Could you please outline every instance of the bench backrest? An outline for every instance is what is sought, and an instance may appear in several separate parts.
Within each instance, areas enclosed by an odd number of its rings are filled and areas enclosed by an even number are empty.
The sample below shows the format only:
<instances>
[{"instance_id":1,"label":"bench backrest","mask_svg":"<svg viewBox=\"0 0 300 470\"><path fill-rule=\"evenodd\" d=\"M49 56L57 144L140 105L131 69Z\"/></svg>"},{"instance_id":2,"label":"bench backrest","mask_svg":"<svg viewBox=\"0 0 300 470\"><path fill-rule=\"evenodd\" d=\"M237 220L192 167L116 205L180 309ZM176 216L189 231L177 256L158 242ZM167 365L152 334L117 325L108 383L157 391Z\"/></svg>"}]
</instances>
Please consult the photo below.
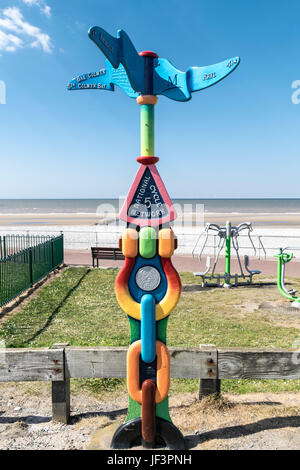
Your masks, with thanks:
<instances>
[{"instance_id":1,"label":"bench backrest","mask_svg":"<svg viewBox=\"0 0 300 470\"><path fill-rule=\"evenodd\" d=\"M91 247L92 255L95 258L104 259L108 259L123 260L124 256L121 249L116 247Z\"/></svg>"}]
</instances>

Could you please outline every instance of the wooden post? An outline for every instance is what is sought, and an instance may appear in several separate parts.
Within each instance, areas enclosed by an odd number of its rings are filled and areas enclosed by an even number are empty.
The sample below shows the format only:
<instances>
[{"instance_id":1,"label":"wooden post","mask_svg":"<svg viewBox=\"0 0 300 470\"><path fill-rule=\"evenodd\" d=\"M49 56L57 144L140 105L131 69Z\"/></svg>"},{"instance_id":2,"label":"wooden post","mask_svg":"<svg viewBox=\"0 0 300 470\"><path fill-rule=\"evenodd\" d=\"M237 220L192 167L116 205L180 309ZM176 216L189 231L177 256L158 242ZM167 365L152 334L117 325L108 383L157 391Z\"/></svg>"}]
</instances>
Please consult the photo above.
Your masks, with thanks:
<instances>
[{"instance_id":1,"label":"wooden post","mask_svg":"<svg viewBox=\"0 0 300 470\"><path fill-rule=\"evenodd\" d=\"M200 379L199 394L199 400L200 400L205 397L214 394L220 395L221 381L217 379Z\"/></svg>"},{"instance_id":2,"label":"wooden post","mask_svg":"<svg viewBox=\"0 0 300 470\"><path fill-rule=\"evenodd\" d=\"M207 375L211 376L211 378L200 379L199 386L199 400L207 396L214 394L220 394L221 388L221 380L218 379L218 355L217 350L215 345L206 344L200 345L200 349L207 352L208 355L206 363L207 369Z\"/></svg>"},{"instance_id":3,"label":"wooden post","mask_svg":"<svg viewBox=\"0 0 300 470\"><path fill-rule=\"evenodd\" d=\"M52 381L52 420L65 424L69 424L70 414L70 379L66 377L66 371L65 350L64 353L64 380L60 381ZM61 344L54 344L51 349L63 349L69 345L66 342Z\"/></svg>"}]
</instances>

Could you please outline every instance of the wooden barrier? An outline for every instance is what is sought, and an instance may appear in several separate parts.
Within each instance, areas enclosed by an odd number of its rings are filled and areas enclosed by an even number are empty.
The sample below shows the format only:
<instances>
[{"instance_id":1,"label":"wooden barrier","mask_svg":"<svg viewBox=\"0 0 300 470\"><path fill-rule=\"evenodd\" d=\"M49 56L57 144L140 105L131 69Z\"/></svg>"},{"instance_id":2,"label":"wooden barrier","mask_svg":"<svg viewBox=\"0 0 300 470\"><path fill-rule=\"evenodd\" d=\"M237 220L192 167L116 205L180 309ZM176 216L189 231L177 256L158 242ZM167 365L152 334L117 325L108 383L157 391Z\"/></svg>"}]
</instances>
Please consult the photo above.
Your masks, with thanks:
<instances>
[{"instance_id":1,"label":"wooden barrier","mask_svg":"<svg viewBox=\"0 0 300 470\"><path fill-rule=\"evenodd\" d=\"M64 350L62 349L51 350L43 348L44 349L0 349L0 382L12 382L35 381L62 381L65 379L64 368Z\"/></svg>"},{"instance_id":2,"label":"wooden barrier","mask_svg":"<svg viewBox=\"0 0 300 470\"><path fill-rule=\"evenodd\" d=\"M52 381L52 415L54 420L65 423L69 423L70 411L70 378L126 378L126 361L127 347L69 347L64 344L58 344L49 349L0 349L0 382L45 381ZM219 393L221 379L300 379L300 351L288 350L218 349L212 345L202 345L199 349L169 348L171 359L171 378L178 378L200 379L199 398L214 393Z\"/></svg>"}]
</instances>

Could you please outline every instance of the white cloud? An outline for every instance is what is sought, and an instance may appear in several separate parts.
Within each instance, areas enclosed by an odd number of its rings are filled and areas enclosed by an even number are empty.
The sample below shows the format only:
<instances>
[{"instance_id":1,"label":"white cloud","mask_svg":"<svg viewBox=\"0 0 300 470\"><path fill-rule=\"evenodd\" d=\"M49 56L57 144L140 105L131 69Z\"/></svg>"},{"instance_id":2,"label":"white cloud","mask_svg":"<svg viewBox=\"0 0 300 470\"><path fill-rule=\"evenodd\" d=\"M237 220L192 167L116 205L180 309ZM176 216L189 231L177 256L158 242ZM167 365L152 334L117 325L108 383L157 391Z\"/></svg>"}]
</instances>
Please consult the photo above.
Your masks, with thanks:
<instances>
[{"instance_id":1,"label":"white cloud","mask_svg":"<svg viewBox=\"0 0 300 470\"><path fill-rule=\"evenodd\" d=\"M13 22L13 21L8 18L1 18L0 16L0 28L6 29L18 32L18 28Z\"/></svg>"},{"instance_id":2,"label":"white cloud","mask_svg":"<svg viewBox=\"0 0 300 470\"><path fill-rule=\"evenodd\" d=\"M23 0L24 3L30 6L32 5L36 5L40 2L37 0Z\"/></svg>"},{"instance_id":3,"label":"white cloud","mask_svg":"<svg viewBox=\"0 0 300 470\"><path fill-rule=\"evenodd\" d=\"M0 51L3 50L9 52L13 52L18 48L29 46L36 48L40 48L47 53L51 53L53 48L50 36L47 34L42 32L41 29L25 21L23 15L17 7L10 7L2 10L2 18L0 15ZM22 0L28 2L33 2L36 0ZM10 32L16 33L14 35Z\"/></svg>"},{"instance_id":4,"label":"white cloud","mask_svg":"<svg viewBox=\"0 0 300 470\"><path fill-rule=\"evenodd\" d=\"M13 34L8 34L0 30L0 51L14 52L17 48L22 47L23 44L21 39L17 36Z\"/></svg>"},{"instance_id":5,"label":"white cloud","mask_svg":"<svg viewBox=\"0 0 300 470\"><path fill-rule=\"evenodd\" d=\"M51 7L47 5L46 5L41 9L42 13L43 13L48 17L52 16L51 15Z\"/></svg>"},{"instance_id":6,"label":"white cloud","mask_svg":"<svg viewBox=\"0 0 300 470\"><path fill-rule=\"evenodd\" d=\"M22 0L26 5L31 6L38 6L40 9L41 13L45 14L48 17L52 16L51 15L51 7L45 3L45 0Z\"/></svg>"}]
</instances>

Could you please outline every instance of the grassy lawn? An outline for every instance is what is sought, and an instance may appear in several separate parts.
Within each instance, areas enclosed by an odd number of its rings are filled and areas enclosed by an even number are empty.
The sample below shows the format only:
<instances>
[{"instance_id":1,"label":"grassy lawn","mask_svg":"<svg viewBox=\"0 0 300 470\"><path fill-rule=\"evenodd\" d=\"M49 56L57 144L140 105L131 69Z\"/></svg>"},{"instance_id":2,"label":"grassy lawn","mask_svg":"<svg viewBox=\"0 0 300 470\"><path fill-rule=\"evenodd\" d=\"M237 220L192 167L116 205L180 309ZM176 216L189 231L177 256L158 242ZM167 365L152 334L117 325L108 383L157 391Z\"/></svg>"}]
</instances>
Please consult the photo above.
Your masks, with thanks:
<instances>
[{"instance_id":1,"label":"grassy lawn","mask_svg":"<svg viewBox=\"0 0 300 470\"><path fill-rule=\"evenodd\" d=\"M127 317L117 304L113 289L113 284L117 271L82 268L69 268L49 284L40 289L32 299L3 325L0 331L0 340L4 340L7 347L37 347L50 346L55 343L65 342L75 346L127 346L129 342L129 329ZM298 317L274 309L274 305L286 307L289 302L281 297L275 286L260 288L240 288L228 290L214 288L199 292L183 293L177 307L170 316L168 327L168 346L198 347L202 343L211 343L219 347L275 347L290 348L300 337L300 326ZM296 391L300 389L300 381L252 381L242 380L240 381L222 381L222 389L233 393L288 391ZM104 388L111 390L124 387L124 381L116 380L102 380L90 381L82 380L77 383L98 392ZM173 380L171 391L191 391L197 389L197 380ZM199 282L191 273L181 273L183 284ZM293 285L299 285L300 281L293 279Z\"/></svg>"}]
</instances>

